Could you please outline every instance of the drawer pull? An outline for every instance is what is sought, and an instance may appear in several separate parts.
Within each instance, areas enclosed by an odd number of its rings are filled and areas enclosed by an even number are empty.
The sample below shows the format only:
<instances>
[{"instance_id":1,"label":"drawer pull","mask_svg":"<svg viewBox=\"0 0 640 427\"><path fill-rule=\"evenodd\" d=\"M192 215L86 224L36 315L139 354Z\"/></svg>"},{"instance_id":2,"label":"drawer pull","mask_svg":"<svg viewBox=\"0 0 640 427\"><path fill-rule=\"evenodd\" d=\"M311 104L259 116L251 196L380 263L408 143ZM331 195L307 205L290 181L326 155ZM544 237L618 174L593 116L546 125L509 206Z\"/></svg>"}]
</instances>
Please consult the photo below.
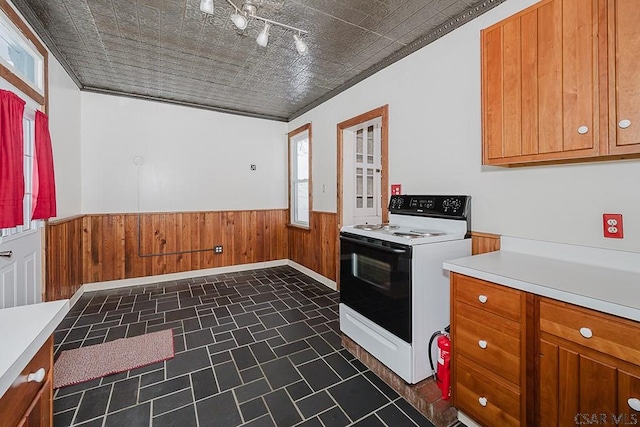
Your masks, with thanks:
<instances>
[{"instance_id":1,"label":"drawer pull","mask_svg":"<svg viewBox=\"0 0 640 427\"><path fill-rule=\"evenodd\" d=\"M590 328L585 327L581 327L583 328L580 328L580 333L583 337L588 339L592 337L593 335L593 334Z\"/></svg>"},{"instance_id":2,"label":"drawer pull","mask_svg":"<svg viewBox=\"0 0 640 427\"><path fill-rule=\"evenodd\" d=\"M484 407L486 407L488 402L486 398L487 397L480 397L478 400L480 405Z\"/></svg>"},{"instance_id":3,"label":"drawer pull","mask_svg":"<svg viewBox=\"0 0 640 427\"><path fill-rule=\"evenodd\" d=\"M486 295L479 295L478 298L479 302L483 304L485 304L487 302L488 298Z\"/></svg>"},{"instance_id":4,"label":"drawer pull","mask_svg":"<svg viewBox=\"0 0 640 427\"><path fill-rule=\"evenodd\" d=\"M27 376L27 382L35 382L33 381L40 383L44 380L45 374L46 372L44 368L41 368L36 371L37 372L31 373Z\"/></svg>"},{"instance_id":5,"label":"drawer pull","mask_svg":"<svg viewBox=\"0 0 640 427\"><path fill-rule=\"evenodd\" d=\"M635 411L640 411L640 399L636 398L630 398L629 397L628 402L629 407Z\"/></svg>"},{"instance_id":6,"label":"drawer pull","mask_svg":"<svg viewBox=\"0 0 640 427\"><path fill-rule=\"evenodd\" d=\"M483 340L479 340L478 343L479 347L483 349L486 349L487 347L487 341Z\"/></svg>"}]
</instances>

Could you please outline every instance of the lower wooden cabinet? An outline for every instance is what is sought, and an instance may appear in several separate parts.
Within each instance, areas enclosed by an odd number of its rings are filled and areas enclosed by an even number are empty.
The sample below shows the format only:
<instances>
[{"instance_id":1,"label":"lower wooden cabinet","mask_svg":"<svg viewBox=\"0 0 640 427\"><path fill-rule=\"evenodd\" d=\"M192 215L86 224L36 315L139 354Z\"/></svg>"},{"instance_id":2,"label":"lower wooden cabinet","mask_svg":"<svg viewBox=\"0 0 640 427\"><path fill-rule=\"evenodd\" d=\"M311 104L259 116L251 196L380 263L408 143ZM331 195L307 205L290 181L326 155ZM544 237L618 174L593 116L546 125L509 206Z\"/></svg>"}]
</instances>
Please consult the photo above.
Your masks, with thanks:
<instances>
[{"instance_id":1,"label":"lower wooden cabinet","mask_svg":"<svg viewBox=\"0 0 640 427\"><path fill-rule=\"evenodd\" d=\"M540 311L538 421L537 425L548 427L587 424L622 425L640 424L640 367L637 363L640 345L640 327L634 322L544 298L539 298Z\"/></svg>"},{"instance_id":2,"label":"lower wooden cabinet","mask_svg":"<svg viewBox=\"0 0 640 427\"><path fill-rule=\"evenodd\" d=\"M478 422L487 426L499 425L516 427L530 425L533 407L528 400L528 396L532 395L531 381L527 376L526 334L529 329L530 311L526 293L454 273L451 275L452 351L452 396L454 405Z\"/></svg>"},{"instance_id":3,"label":"lower wooden cabinet","mask_svg":"<svg viewBox=\"0 0 640 427\"><path fill-rule=\"evenodd\" d=\"M53 346L53 338L49 338L21 373L10 388L0 399L0 412L2 416L0 423L1 427L51 427L53 423L53 388L52 384ZM29 378L30 373L37 376Z\"/></svg>"},{"instance_id":4,"label":"lower wooden cabinet","mask_svg":"<svg viewBox=\"0 0 640 427\"><path fill-rule=\"evenodd\" d=\"M560 427L589 424L606 425L640 425L640 323L539 296L458 274L451 273L452 337L452 396L454 406L483 426L523 426Z\"/></svg>"}]
</instances>

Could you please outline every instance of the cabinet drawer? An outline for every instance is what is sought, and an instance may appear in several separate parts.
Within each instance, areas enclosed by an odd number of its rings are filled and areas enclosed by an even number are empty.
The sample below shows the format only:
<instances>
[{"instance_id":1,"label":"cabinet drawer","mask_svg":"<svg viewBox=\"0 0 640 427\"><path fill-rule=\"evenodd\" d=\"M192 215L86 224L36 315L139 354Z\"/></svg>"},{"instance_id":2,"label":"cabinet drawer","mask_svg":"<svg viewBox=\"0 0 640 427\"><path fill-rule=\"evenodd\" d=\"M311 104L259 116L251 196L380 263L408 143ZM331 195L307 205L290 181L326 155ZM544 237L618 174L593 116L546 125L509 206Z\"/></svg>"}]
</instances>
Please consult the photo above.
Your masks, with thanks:
<instances>
[{"instance_id":1,"label":"cabinet drawer","mask_svg":"<svg viewBox=\"0 0 640 427\"><path fill-rule=\"evenodd\" d=\"M12 385L0 399L0 414L2 414L2 425L12 426L17 424L23 416L40 390L46 382L50 375L52 367L52 354L53 338L49 339L27 365ZM30 373L34 373L41 368L45 368L45 377L42 382L27 382L27 377Z\"/></svg>"},{"instance_id":2,"label":"cabinet drawer","mask_svg":"<svg viewBox=\"0 0 640 427\"><path fill-rule=\"evenodd\" d=\"M520 394L504 384L485 374L475 367L473 362L461 356L457 360L455 370L455 383L454 394L455 406L484 425L489 426L519 426L521 413L520 406Z\"/></svg>"},{"instance_id":3,"label":"cabinet drawer","mask_svg":"<svg viewBox=\"0 0 640 427\"><path fill-rule=\"evenodd\" d=\"M570 341L602 352L636 365L640 365L640 335L638 323L624 319L569 304L551 300L544 298L540 298L540 330Z\"/></svg>"},{"instance_id":4,"label":"cabinet drawer","mask_svg":"<svg viewBox=\"0 0 640 427\"><path fill-rule=\"evenodd\" d=\"M456 300L487 311L507 318L519 322L521 318L521 292L502 286L493 284L466 276L455 274L454 278L456 289Z\"/></svg>"},{"instance_id":5,"label":"cabinet drawer","mask_svg":"<svg viewBox=\"0 0 640 427\"><path fill-rule=\"evenodd\" d=\"M497 316L480 311L457 303L456 310L454 344L456 352L464 355L473 361L516 385L520 385L520 357L521 349L520 330L505 326L505 320Z\"/></svg>"}]
</instances>

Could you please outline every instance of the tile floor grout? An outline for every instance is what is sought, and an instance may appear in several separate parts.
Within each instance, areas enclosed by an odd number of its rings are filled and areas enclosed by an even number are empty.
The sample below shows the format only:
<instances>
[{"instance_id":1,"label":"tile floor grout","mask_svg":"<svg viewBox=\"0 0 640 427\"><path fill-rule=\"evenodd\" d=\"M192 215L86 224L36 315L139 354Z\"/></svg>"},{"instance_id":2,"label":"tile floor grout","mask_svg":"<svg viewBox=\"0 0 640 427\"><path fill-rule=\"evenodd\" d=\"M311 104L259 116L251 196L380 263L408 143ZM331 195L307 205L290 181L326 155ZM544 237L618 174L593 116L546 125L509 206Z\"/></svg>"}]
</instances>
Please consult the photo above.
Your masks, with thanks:
<instances>
[{"instance_id":1,"label":"tile floor grout","mask_svg":"<svg viewBox=\"0 0 640 427\"><path fill-rule=\"evenodd\" d=\"M132 426L141 425L159 427L170 424L172 417L181 417L180 427L295 425L306 427L352 425L364 426L433 425L416 411L409 414L400 396L389 388L383 389L368 377L374 374L340 345L337 309L338 294L288 266L225 274L85 294L56 331L55 355L62 350L172 327L177 357L168 361L54 391L54 427L110 427L121 419L128 419ZM108 389L107 401L100 401L100 393L106 393ZM360 387L353 396L345 396L356 386ZM135 397L116 393L124 389ZM227 417L222 425L216 422L221 416ZM89 407L92 402L100 407Z\"/></svg>"}]
</instances>

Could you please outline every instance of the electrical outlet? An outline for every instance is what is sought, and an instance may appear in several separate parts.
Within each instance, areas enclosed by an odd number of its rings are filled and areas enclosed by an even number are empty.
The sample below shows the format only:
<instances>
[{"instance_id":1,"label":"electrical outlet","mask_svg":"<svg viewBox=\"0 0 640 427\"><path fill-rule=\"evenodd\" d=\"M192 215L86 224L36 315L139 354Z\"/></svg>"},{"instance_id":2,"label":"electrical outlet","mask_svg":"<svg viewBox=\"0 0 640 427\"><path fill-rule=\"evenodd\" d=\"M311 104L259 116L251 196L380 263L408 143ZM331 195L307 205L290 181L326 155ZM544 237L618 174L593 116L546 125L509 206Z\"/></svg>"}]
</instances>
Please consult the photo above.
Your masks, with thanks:
<instances>
[{"instance_id":1,"label":"electrical outlet","mask_svg":"<svg viewBox=\"0 0 640 427\"><path fill-rule=\"evenodd\" d=\"M391 195L401 195L402 190L401 189L401 184L392 184L391 187Z\"/></svg>"},{"instance_id":2,"label":"electrical outlet","mask_svg":"<svg viewBox=\"0 0 640 427\"><path fill-rule=\"evenodd\" d=\"M250 167L251 171L255 171L257 168L256 164L251 164Z\"/></svg>"},{"instance_id":3,"label":"electrical outlet","mask_svg":"<svg viewBox=\"0 0 640 427\"><path fill-rule=\"evenodd\" d=\"M603 229L605 238L614 238L623 239L623 229L622 214L603 214Z\"/></svg>"},{"instance_id":4,"label":"electrical outlet","mask_svg":"<svg viewBox=\"0 0 640 427\"><path fill-rule=\"evenodd\" d=\"M223 253L223 247L222 245L218 245L214 247L214 253L219 254Z\"/></svg>"}]
</instances>

